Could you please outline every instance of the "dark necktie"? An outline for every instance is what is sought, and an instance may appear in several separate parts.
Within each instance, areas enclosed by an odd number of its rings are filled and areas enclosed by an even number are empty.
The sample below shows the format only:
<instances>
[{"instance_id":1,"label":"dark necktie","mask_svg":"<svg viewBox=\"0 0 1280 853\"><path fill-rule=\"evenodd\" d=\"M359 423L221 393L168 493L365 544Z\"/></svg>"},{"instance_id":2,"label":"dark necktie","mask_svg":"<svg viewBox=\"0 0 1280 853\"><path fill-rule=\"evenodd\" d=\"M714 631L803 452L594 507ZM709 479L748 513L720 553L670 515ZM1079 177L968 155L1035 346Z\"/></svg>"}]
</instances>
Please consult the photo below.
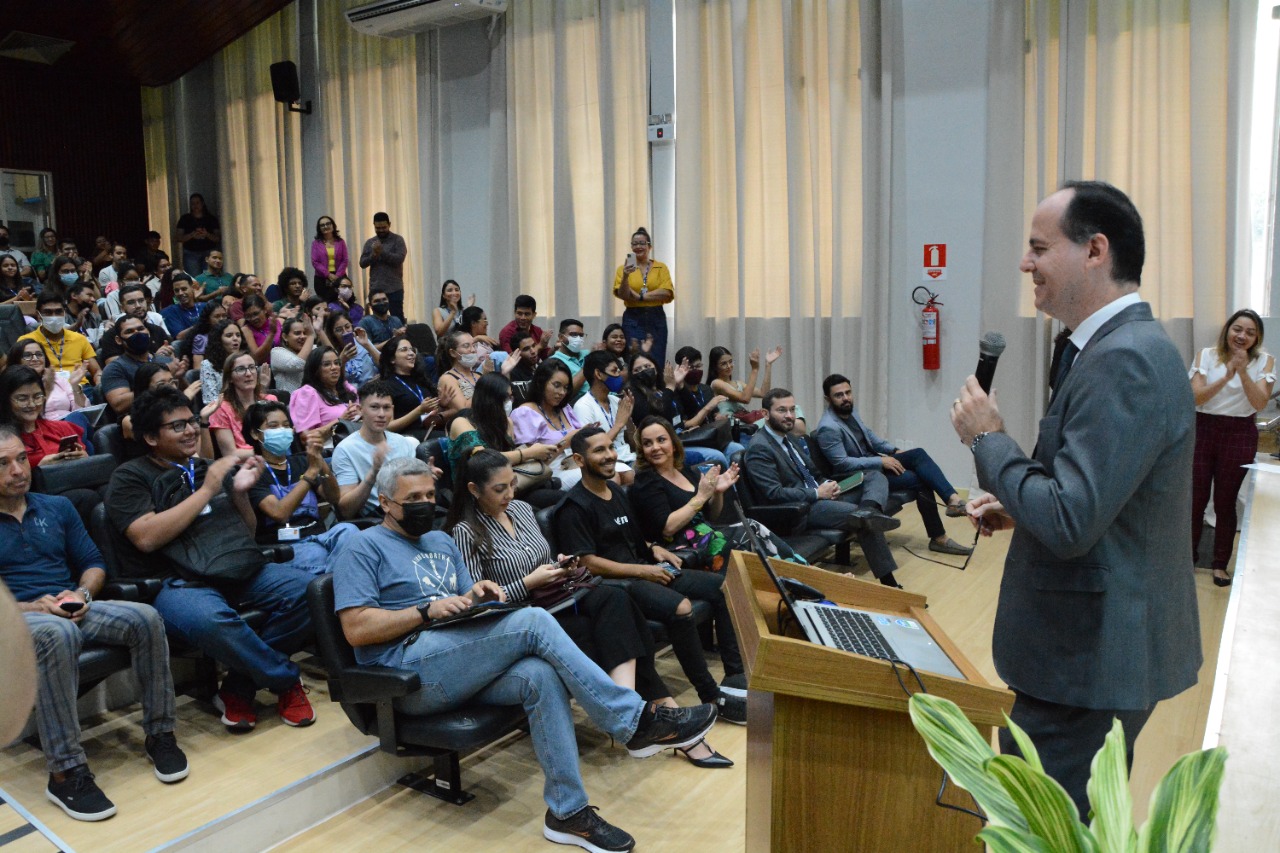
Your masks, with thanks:
<instances>
[{"instance_id":1,"label":"dark necktie","mask_svg":"<svg viewBox=\"0 0 1280 853\"><path fill-rule=\"evenodd\" d=\"M816 480L812 475L804 461L798 452L787 438L783 437L782 442L800 471L806 485L810 488L817 488L818 484Z\"/></svg>"},{"instance_id":2,"label":"dark necktie","mask_svg":"<svg viewBox=\"0 0 1280 853\"><path fill-rule=\"evenodd\" d=\"M1057 371L1053 385L1053 396L1059 393L1080 350L1073 341L1068 340L1062 352Z\"/></svg>"}]
</instances>

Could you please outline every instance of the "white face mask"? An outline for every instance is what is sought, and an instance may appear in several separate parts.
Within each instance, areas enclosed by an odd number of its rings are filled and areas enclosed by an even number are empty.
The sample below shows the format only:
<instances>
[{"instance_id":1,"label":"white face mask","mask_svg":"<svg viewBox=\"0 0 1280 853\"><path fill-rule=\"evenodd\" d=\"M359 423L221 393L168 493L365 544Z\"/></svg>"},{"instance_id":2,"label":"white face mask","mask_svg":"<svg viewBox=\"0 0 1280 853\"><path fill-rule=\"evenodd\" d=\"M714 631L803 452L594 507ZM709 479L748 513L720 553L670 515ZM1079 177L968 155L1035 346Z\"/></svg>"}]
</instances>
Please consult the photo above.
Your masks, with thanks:
<instances>
[{"instance_id":1,"label":"white face mask","mask_svg":"<svg viewBox=\"0 0 1280 853\"><path fill-rule=\"evenodd\" d=\"M513 410L513 402L509 399L504 402L504 413L509 417Z\"/></svg>"},{"instance_id":2,"label":"white face mask","mask_svg":"<svg viewBox=\"0 0 1280 853\"><path fill-rule=\"evenodd\" d=\"M459 355L458 359L460 364L469 369L473 369L480 361L480 355L477 353L465 353Z\"/></svg>"},{"instance_id":3,"label":"white face mask","mask_svg":"<svg viewBox=\"0 0 1280 853\"><path fill-rule=\"evenodd\" d=\"M65 317L61 316L56 316L52 317L41 317L41 324L44 330L50 334L57 335L63 332L65 325Z\"/></svg>"},{"instance_id":4,"label":"white face mask","mask_svg":"<svg viewBox=\"0 0 1280 853\"><path fill-rule=\"evenodd\" d=\"M569 351L575 354L579 353L583 350L585 342L585 335L571 335L566 337L566 345Z\"/></svg>"}]
</instances>

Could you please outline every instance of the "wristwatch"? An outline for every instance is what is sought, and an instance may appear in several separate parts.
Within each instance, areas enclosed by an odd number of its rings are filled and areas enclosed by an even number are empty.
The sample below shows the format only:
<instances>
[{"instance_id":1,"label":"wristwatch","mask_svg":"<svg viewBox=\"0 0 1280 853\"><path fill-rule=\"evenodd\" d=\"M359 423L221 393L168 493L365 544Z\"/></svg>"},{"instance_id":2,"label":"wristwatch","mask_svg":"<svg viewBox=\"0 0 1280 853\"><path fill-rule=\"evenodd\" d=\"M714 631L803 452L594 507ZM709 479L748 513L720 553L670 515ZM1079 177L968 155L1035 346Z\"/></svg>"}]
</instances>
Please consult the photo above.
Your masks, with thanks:
<instances>
[{"instance_id":1,"label":"wristwatch","mask_svg":"<svg viewBox=\"0 0 1280 853\"><path fill-rule=\"evenodd\" d=\"M91 592L85 587L79 587L76 591L82 595L84 600L85 604L90 604L93 599Z\"/></svg>"},{"instance_id":2,"label":"wristwatch","mask_svg":"<svg viewBox=\"0 0 1280 853\"><path fill-rule=\"evenodd\" d=\"M434 620L428 615L431 602L427 602L427 603L420 605L416 608L422 620L424 626L428 625Z\"/></svg>"},{"instance_id":3,"label":"wristwatch","mask_svg":"<svg viewBox=\"0 0 1280 853\"><path fill-rule=\"evenodd\" d=\"M980 441L993 432L991 431L985 431L974 436L969 446L971 451L972 452L976 453Z\"/></svg>"}]
</instances>

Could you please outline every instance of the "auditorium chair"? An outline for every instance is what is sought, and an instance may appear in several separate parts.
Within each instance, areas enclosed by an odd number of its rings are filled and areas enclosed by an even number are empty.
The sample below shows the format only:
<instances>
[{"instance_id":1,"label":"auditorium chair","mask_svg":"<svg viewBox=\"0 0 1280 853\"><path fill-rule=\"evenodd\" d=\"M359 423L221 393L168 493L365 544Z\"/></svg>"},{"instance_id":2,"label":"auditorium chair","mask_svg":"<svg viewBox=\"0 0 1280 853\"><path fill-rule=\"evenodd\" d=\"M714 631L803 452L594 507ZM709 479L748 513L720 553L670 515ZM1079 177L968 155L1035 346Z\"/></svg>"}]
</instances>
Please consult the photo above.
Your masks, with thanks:
<instances>
[{"instance_id":1,"label":"auditorium chair","mask_svg":"<svg viewBox=\"0 0 1280 853\"><path fill-rule=\"evenodd\" d=\"M769 504L762 502L750 477L749 466L745 466L745 452L737 452L731 460L739 466L739 485L734 490L746 516L761 523L782 539L805 560L812 563L834 548L834 558L828 561L851 567L855 564L851 552L851 533L829 528L806 528L805 524L809 510L808 505L800 503Z\"/></svg>"},{"instance_id":2,"label":"auditorium chair","mask_svg":"<svg viewBox=\"0 0 1280 853\"><path fill-rule=\"evenodd\" d=\"M426 715L406 714L395 709L394 700L412 694L420 688L420 676L414 671L384 666L358 664L334 610L333 575L324 575L310 582L307 597L321 660L328 672L328 686L331 701L338 701L351 722L361 733L377 737L381 751L399 757L430 756L433 770L428 776L413 772L401 778L399 783L459 806L474 798L461 787L460 756L475 750L519 728L526 719L522 707L468 703L452 710Z\"/></svg>"},{"instance_id":3,"label":"auditorium chair","mask_svg":"<svg viewBox=\"0 0 1280 853\"><path fill-rule=\"evenodd\" d=\"M809 452L810 459L823 477L830 479L840 479L833 474L830 463L823 453L815 436L811 434L804 436ZM896 515L906 504L916 501L918 497L918 490L905 488L889 492L888 501L882 512L888 515Z\"/></svg>"}]
</instances>

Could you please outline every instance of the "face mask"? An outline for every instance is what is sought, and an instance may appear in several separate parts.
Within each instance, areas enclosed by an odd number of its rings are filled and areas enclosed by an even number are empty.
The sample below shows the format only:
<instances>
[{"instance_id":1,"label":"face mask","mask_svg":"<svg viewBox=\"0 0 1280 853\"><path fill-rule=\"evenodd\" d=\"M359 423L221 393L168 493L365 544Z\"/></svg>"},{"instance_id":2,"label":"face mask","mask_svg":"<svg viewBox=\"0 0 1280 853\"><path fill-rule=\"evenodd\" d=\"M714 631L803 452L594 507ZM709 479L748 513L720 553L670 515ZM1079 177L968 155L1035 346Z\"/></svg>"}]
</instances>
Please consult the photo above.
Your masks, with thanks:
<instances>
[{"instance_id":1,"label":"face mask","mask_svg":"<svg viewBox=\"0 0 1280 853\"><path fill-rule=\"evenodd\" d=\"M571 353L578 354L583 350L585 343L585 335L569 335L566 340L566 347Z\"/></svg>"},{"instance_id":2,"label":"face mask","mask_svg":"<svg viewBox=\"0 0 1280 853\"><path fill-rule=\"evenodd\" d=\"M389 312L389 303L374 303L372 306L374 313L381 315Z\"/></svg>"},{"instance_id":3,"label":"face mask","mask_svg":"<svg viewBox=\"0 0 1280 853\"><path fill-rule=\"evenodd\" d=\"M511 400L504 401L504 413L509 417L513 410L513 404Z\"/></svg>"},{"instance_id":4,"label":"face mask","mask_svg":"<svg viewBox=\"0 0 1280 853\"><path fill-rule=\"evenodd\" d=\"M63 273L59 274L59 279L63 285L69 287L75 284L79 279L79 275L74 272L69 273Z\"/></svg>"},{"instance_id":5,"label":"face mask","mask_svg":"<svg viewBox=\"0 0 1280 853\"><path fill-rule=\"evenodd\" d=\"M352 289L347 287L341 287L338 292L341 299L345 301L351 299L353 295Z\"/></svg>"},{"instance_id":6,"label":"face mask","mask_svg":"<svg viewBox=\"0 0 1280 853\"><path fill-rule=\"evenodd\" d=\"M620 375L607 375L604 380L604 384L610 393L618 393L622 390L624 383L624 378Z\"/></svg>"},{"instance_id":7,"label":"face mask","mask_svg":"<svg viewBox=\"0 0 1280 853\"><path fill-rule=\"evenodd\" d=\"M292 446L295 432L290 428L271 428L263 431L262 445L266 451L278 456L286 456Z\"/></svg>"},{"instance_id":8,"label":"face mask","mask_svg":"<svg viewBox=\"0 0 1280 853\"><path fill-rule=\"evenodd\" d=\"M689 370L686 375L685 384L691 386L700 384L703 378L704 374L703 370L699 369L694 370Z\"/></svg>"},{"instance_id":9,"label":"face mask","mask_svg":"<svg viewBox=\"0 0 1280 853\"><path fill-rule=\"evenodd\" d=\"M460 364L469 369L473 369L480 361L480 355L477 353L466 353L464 354L460 354L458 358Z\"/></svg>"},{"instance_id":10,"label":"face mask","mask_svg":"<svg viewBox=\"0 0 1280 853\"><path fill-rule=\"evenodd\" d=\"M426 501L399 504L403 514L398 523L402 530L412 538L418 538L431 530L433 526L435 513L435 503Z\"/></svg>"},{"instance_id":11,"label":"face mask","mask_svg":"<svg viewBox=\"0 0 1280 853\"><path fill-rule=\"evenodd\" d=\"M656 369L648 368L633 373L634 379L640 384L647 387L653 387L656 383Z\"/></svg>"},{"instance_id":12,"label":"face mask","mask_svg":"<svg viewBox=\"0 0 1280 853\"><path fill-rule=\"evenodd\" d=\"M61 334L65 326L65 317L60 316L54 317L42 317L41 322L42 328L47 332L54 335Z\"/></svg>"},{"instance_id":13,"label":"face mask","mask_svg":"<svg viewBox=\"0 0 1280 853\"><path fill-rule=\"evenodd\" d=\"M8 236L0 237L0 248L9 248L10 244L10 239Z\"/></svg>"},{"instance_id":14,"label":"face mask","mask_svg":"<svg viewBox=\"0 0 1280 853\"><path fill-rule=\"evenodd\" d=\"M124 342L127 349L132 353L136 355L140 355L148 352L151 340L150 336L148 332L139 332L129 336Z\"/></svg>"}]
</instances>

